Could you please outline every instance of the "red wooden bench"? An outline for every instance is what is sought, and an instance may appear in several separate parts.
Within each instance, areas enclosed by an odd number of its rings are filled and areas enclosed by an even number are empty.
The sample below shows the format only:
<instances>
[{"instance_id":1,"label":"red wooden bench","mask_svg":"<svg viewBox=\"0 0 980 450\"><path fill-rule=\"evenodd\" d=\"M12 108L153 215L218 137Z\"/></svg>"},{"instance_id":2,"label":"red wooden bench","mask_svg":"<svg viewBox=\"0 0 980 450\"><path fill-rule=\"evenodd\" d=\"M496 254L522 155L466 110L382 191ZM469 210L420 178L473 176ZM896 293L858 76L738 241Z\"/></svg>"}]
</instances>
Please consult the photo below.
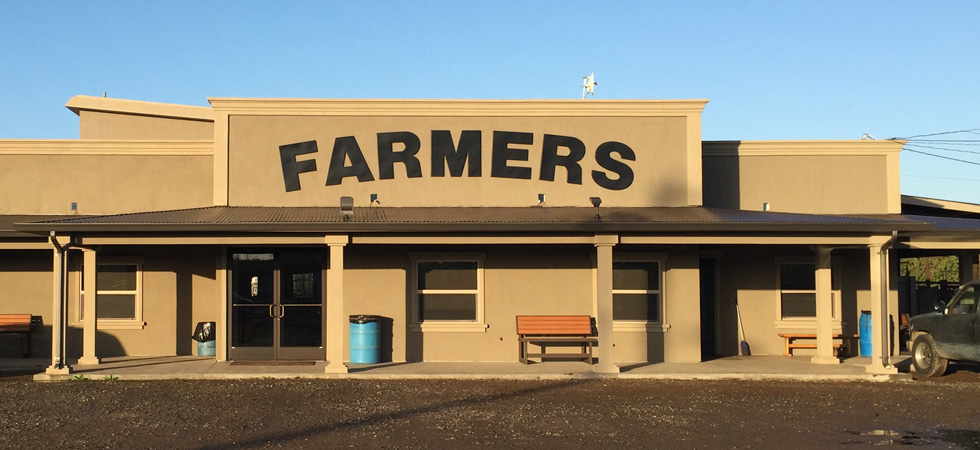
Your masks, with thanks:
<instances>
[{"instance_id":1,"label":"red wooden bench","mask_svg":"<svg viewBox=\"0 0 980 450\"><path fill-rule=\"evenodd\" d=\"M562 316L554 315L527 315L525 316L516 316L519 347L519 361L525 364L529 364L529 358L540 358L542 362L546 359L561 359L582 360L593 364L593 349L597 342L597 338L593 336L591 316L583 315L566 315ZM547 353L547 347L577 347L580 351L576 353L567 352ZM529 353L528 345L537 345L540 349L540 353Z\"/></svg>"},{"instance_id":2,"label":"red wooden bench","mask_svg":"<svg viewBox=\"0 0 980 450\"><path fill-rule=\"evenodd\" d=\"M0 335L8 335L15 336L21 339L22 357L30 357L30 335L32 320L31 314L0 314Z\"/></svg>"}]
</instances>

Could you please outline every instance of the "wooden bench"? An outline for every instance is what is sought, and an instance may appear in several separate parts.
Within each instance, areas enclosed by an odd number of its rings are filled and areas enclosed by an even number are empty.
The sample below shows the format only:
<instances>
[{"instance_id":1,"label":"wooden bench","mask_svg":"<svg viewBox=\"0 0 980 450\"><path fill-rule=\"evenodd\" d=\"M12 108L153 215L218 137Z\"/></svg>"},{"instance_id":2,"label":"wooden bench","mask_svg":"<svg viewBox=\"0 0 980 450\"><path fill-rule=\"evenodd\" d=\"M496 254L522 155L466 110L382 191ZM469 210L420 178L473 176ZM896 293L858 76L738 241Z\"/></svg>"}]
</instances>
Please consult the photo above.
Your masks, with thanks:
<instances>
[{"instance_id":1,"label":"wooden bench","mask_svg":"<svg viewBox=\"0 0 980 450\"><path fill-rule=\"evenodd\" d=\"M816 349L816 334L793 334L787 333L778 335L785 340L785 345L784 356L792 356L792 350L797 348L806 349ZM858 338L858 335L850 334L836 334L832 335L832 340L841 340L841 343L833 343L834 355L837 356L849 352L851 340ZM812 340L813 342L803 343L795 342L799 339Z\"/></svg>"},{"instance_id":2,"label":"wooden bench","mask_svg":"<svg viewBox=\"0 0 980 450\"><path fill-rule=\"evenodd\" d=\"M584 315L570 315L560 316L556 315L538 316L516 316L519 345L519 361L525 364L529 364L529 358L540 358L543 363L545 359L560 359L581 360L593 363L593 349L598 341L593 335L592 322L590 316ZM565 352L553 353L547 353L547 347L578 347L580 351L576 353ZM540 347L540 353L529 353L528 348L529 344Z\"/></svg>"},{"instance_id":3,"label":"wooden bench","mask_svg":"<svg viewBox=\"0 0 980 450\"><path fill-rule=\"evenodd\" d=\"M0 334L5 336L9 335L18 337L21 341L21 356L25 358L30 356L30 334L32 322L32 316L29 314L0 314Z\"/></svg>"}]
</instances>

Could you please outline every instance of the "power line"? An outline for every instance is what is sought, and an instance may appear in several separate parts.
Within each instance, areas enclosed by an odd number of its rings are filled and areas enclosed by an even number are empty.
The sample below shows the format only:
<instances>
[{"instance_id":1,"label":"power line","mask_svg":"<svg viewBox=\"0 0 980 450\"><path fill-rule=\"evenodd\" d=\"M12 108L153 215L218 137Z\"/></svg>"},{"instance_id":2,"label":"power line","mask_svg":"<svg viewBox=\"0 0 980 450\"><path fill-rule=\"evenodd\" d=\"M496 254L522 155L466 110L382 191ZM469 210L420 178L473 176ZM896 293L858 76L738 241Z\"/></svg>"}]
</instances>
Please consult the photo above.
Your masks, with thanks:
<instances>
[{"instance_id":1,"label":"power line","mask_svg":"<svg viewBox=\"0 0 980 450\"><path fill-rule=\"evenodd\" d=\"M953 181L963 181L980 182L980 179L959 178L945 177L932 176L912 175L900 175L904 178L916 178L933 179L937 179Z\"/></svg>"},{"instance_id":2,"label":"power line","mask_svg":"<svg viewBox=\"0 0 980 450\"><path fill-rule=\"evenodd\" d=\"M963 163L980 166L980 163L949 157L935 154L921 151L908 148L905 148L905 150L911 152L926 155L943 159L950 160Z\"/></svg>"},{"instance_id":3,"label":"power line","mask_svg":"<svg viewBox=\"0 0 980 450\"><path fill-rule=\"evenodd\" d=\"M910 140L921 137L926 137L944 135L954 134L961 133L980 134L980 128L974 128L976 129L971 129L952 131L943 132L927 134L917 135L901 138L893 138L896 139Z\"/></svg>"},{"instance_id":4,"label":"power line","mask_svg":"<svg viewBox=\"0 0 980 450\"><path fill-rule=\"evenodd\" d=\"M932 146L913 143L907 143L905 147L911 146L917 148L923 148L927 149L944 151L962 153L976 154L980 154L980 151L975 151L959 149L954 149ZM908 148L905 149L908 150Z\"/></svg>"}]
</instances>

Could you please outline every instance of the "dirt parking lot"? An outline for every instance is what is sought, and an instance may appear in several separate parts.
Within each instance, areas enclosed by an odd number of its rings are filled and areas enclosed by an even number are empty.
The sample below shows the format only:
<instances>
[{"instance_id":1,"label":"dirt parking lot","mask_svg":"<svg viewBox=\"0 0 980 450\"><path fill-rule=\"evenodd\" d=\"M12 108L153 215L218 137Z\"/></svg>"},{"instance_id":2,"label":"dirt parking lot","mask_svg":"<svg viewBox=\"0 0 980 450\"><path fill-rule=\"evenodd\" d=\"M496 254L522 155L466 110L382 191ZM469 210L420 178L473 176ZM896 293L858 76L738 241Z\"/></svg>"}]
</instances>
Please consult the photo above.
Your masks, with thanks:
<instances>
[{"instance_id":1,"label":"dirt parking lot","mask_svg":"<svg viewBox=\"0 0 980 450\"><path fill-rule=\"evenodd\" d=\"M603 448L877 448L881 445L908 445L920 448L980 448L980 425L976 413L980 398L976 372L966 372L935 381L887 382L687 381L589 379L557 381L426 380L418 381L315 380L159 381L148 382L93 380L38 384L10 374L0 383L0 448L222 449L259 448Z\"/></svg>"}]
</instances>

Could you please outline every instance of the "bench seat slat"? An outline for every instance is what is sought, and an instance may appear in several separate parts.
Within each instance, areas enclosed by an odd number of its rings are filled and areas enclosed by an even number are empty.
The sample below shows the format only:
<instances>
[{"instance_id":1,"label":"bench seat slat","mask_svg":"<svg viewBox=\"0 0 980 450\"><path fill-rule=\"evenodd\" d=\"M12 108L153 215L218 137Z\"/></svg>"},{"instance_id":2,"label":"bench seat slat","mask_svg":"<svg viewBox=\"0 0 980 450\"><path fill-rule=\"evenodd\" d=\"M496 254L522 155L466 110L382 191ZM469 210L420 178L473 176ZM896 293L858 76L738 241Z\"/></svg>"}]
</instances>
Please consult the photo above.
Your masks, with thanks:
<instances>
[{"instance_id":1,"label":"bench seat slat","mask_svg":"<svg viewBox=\"0 0 980 450\"><path fill-rule=\"evenodd\" d=\"M592 333L591 322L591 318L586 315L576 315L574 316L517 316L517 334L522 335L588 335Z\"/></svg>"},{"instance_id":2,"label":"bench seat slat","mask_svg":"<svg viewBox=\"0 0 980 450\"><path fill-rule=\"evenodd\" d=\"M0 332L29 332L31 323L31 314L2 314L0 317Z\"/></svg>"}]
</instances>

